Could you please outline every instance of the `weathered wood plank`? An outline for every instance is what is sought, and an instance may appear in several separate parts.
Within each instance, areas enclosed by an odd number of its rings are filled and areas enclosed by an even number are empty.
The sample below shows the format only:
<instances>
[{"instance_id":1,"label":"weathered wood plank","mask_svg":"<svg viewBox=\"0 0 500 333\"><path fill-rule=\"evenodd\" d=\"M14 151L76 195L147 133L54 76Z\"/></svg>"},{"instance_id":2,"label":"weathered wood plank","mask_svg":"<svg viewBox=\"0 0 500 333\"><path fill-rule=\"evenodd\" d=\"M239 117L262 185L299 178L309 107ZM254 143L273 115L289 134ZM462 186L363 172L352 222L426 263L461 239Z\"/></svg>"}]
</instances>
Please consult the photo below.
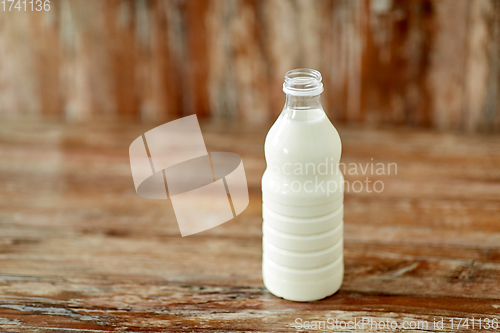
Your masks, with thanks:
<instances>
[{"instance_id":1,"label":"weathered wood plank","mask_svg":"<svg viewBox=\"0 0 500 333\"><path fill-rule=\"evenodd\" d=\"M262 148L266 129L253 126L229 127L216 122L201 124L210 151L234 151L242 156L250 189L250 205L241 216L214 229L181 239L170 203L139 198L134 192L128 162L128 143L150 127L143 125L105 123L89 126L10 121L0 124L0 296L0 329L5 332L58 331L102 332L113 331L141 332L224 331L296 331L295 319L324 321L329 318L344 320L368 318L378 321L395 320L401 329L404 321L428 322L427 331L443 331L433 326L433 321L444 319L444 330L457 331L449 325L451 317L497 319L500 306L500 197L498 136L461 136L417 130L383 130L338 126L344 145L343 162L363 164L370 162L397 163L397 175L369 175L369 179L385 181L385 189L382 193L348 192L345 196L345 278L340 292L320 302L308 303L287 302L270 295L263 286L261 278L261 213L260 178L265 167ZM366 176L347 173L347 181L363 180ZM389 328L378 328L371 331L397 331Z\"/></svg>"},{"instance_id":2,"label":"weathered wood plank","mask_svg":"<svg viewBox=\"0 0 500 333\"><path fill-rule=\"evenodd\" d=\"M358 122L414 125L473 132L497 132L500 128L500 6L497 0L419 1L381 0L338 1L332 0L307 1L301 0L228 1L112 0L53 0L49 12L0 11L0 117L17 117L28 115L56 117L76 121L106 118L130 118L153 122L190 114L262 125L277 116L283 105L282 80L287 70L299 67L313 67L323 72L325 87L324 102L332 119Z\"/></svg>"}]
</instances>

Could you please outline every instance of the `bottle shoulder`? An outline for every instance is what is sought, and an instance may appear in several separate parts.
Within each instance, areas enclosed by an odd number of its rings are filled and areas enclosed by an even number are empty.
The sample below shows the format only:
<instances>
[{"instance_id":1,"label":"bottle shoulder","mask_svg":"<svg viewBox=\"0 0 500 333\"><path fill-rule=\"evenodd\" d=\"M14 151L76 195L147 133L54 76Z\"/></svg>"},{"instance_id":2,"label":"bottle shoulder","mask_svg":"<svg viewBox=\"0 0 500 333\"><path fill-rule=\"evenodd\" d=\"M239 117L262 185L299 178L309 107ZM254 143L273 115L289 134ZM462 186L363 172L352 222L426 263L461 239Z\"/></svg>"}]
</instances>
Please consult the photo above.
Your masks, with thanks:
<instances>
[{"instance_id":1,"label":"bottle shoulder","mask_svg":"<svg viewBox=\"0 0 500 333\"><path fill-rule=\"evenodd\" d=\"M320 118L309 121L299 121L292 119L287 119L281 115L273 125L266 136L265 145L265 149L266 159L283 157L288 159L299 160L314 162L317 158L324 159L324 157L328 157L338 161L341 153L341 140L337 131L326 115Z\"/></svg>"}]
</instances>

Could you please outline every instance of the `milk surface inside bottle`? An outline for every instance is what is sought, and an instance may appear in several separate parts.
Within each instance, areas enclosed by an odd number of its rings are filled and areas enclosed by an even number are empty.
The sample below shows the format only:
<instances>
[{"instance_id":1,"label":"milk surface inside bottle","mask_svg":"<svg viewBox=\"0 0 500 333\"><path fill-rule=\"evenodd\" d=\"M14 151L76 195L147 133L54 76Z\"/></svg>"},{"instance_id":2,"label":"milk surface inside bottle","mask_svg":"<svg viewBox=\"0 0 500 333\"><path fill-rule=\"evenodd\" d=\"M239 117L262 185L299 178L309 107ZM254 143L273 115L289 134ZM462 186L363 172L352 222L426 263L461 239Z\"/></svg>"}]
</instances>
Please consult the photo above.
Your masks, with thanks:
<instances>
[{"instance_id":1,"label":"milk surface inside bottle","mask_svg":"<svg viewBox=\"0 0 500 333\"><path fill-rule=\"evenodd\" d=\"M282 112L267 134L265 145L265 154L267 166L262 179L263 205L263 260L262 267L264 284L271 293L282 298L295 301L314 301L330 296L340 288L343 278L343 186L344 180L338 166L341 153L341 142L338 133L324 112L320 97L323 87L321 75L318 71L310 69L295 69L286 74L283 90L286 94L286 101Z\"/></svg>"}]
</instances>

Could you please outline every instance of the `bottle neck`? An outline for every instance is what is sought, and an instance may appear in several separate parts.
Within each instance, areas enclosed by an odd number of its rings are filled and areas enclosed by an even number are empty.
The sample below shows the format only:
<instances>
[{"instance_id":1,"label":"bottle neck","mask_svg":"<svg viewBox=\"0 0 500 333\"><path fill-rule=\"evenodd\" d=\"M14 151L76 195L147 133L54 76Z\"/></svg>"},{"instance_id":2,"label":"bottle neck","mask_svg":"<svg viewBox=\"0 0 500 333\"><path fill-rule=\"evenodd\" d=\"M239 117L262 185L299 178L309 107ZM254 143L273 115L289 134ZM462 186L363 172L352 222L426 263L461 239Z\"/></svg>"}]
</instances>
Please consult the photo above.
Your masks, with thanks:
<instances>
[{"instance_id":1,"label":"bottle neck","mask_svg":"<svg viewBox=\"0 0 500 333\"><path fill-rule=\"evenodd\" d=\"M324 118L325 114L321 103L321 99L320 95L308 96L296 96L287 94L285 105L281 114L281 118L285 119L297 121L312 121Z\"/></svg>"},{"instance_id":2,"label":"bottle neck","mask_svg":"<svg viewBox=\"0 0 500 333\"><path fill-rule=\"evenodd\" d=\"M288 94L287 93L284 109L295 110L302 110L319 109L323 109L321 102L321 98L319 94L314 96L296 96Z\"/></svg>"}]
</instances>

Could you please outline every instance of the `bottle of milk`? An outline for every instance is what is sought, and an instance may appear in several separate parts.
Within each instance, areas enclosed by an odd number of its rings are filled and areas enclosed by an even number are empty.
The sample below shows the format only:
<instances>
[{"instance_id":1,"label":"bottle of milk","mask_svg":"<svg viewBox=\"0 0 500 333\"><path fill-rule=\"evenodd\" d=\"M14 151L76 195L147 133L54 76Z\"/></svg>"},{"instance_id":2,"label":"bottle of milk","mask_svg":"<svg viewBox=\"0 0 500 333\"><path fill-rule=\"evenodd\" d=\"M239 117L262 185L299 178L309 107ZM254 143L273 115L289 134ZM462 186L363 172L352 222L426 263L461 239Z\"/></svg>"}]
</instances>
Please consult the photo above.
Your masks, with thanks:
<instances>
[{"instance_id":1,"label":"bottle of milk","mask_svg":"<svg viewBox=\"0 0 500 333\"><path fill-rule=\"evenodd\" d=\"M267 134L265 145L265 153L267 168L262 179L263 205L263 262L262 266L264 284L273 295L294 301L314 301L330 296L340 288L343 278L343 191L344 179L338 167L341 153L341 141L338 133L324 112L319 95L323 92L322 76L318 71L310 69L294 69L286 74L283 89L286 95L286 101L282 112Z\"/></svg>"}]
</instances>

